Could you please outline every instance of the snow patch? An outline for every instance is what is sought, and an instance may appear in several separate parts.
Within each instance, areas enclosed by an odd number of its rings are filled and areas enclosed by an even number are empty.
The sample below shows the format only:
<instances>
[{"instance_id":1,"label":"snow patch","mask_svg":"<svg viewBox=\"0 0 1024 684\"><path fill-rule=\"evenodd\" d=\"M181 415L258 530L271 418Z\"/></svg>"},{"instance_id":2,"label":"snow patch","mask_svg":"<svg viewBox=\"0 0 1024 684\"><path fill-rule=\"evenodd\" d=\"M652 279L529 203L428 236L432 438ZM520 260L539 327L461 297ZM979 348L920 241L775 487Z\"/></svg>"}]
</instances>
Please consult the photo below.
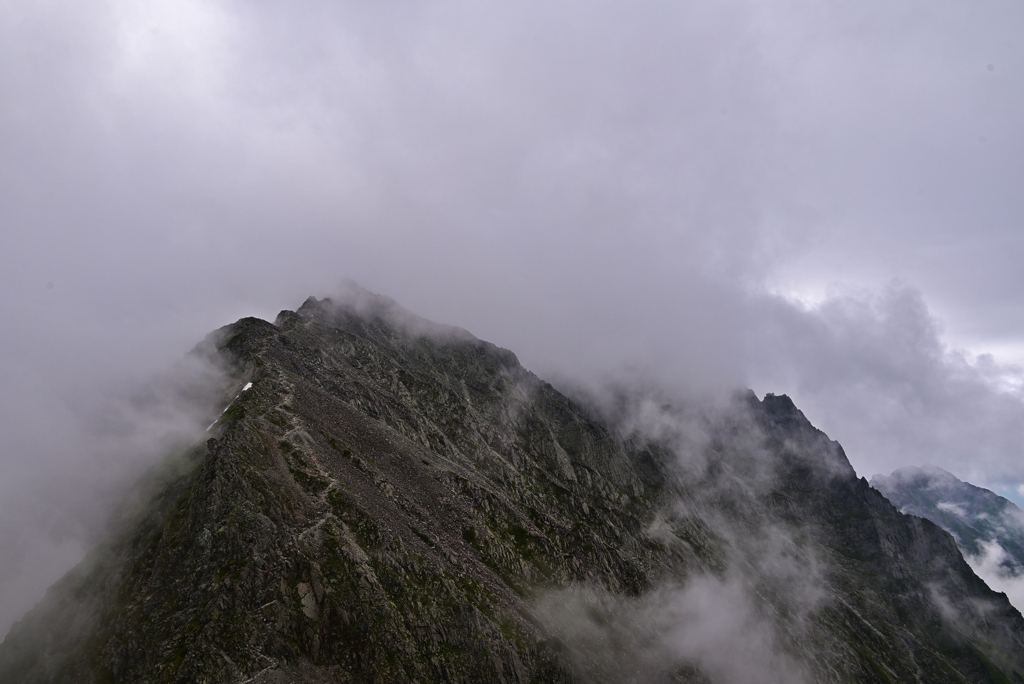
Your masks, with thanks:
<instances>
[{"instance_id":1,"label":"snow patch","mask_svg":"<svg viewBox=\"0 0 1024 684\"><path fill-rule=\"evenodd\" d=\"M253 383L251 382L247 382L240 392L232 399L232 402L227 405L221 412L218 417L206 430L207 433L217 422L220 418L228 409L235 400L244 392L248 390L252 387Z\"/></svg>"}]
</instances>

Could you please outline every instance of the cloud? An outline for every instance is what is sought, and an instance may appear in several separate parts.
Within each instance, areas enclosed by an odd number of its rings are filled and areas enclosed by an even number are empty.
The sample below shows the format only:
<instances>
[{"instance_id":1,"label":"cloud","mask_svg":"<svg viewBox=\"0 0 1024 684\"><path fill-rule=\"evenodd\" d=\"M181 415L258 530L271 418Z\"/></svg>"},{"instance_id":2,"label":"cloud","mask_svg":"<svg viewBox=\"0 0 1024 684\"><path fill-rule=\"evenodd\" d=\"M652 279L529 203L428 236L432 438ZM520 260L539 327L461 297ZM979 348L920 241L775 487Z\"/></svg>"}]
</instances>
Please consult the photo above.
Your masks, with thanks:
<instances>
[{"instance_id":1,"label":"cloud","mask_svg":"<svg viewBox=\"0 0 1024 684\"><path fill-rule=\"evenodd\" d=\"M962 518L966 516L966 512L963 506L959 504L946 502L940 502L936 504L936 508L942 511L953 513L955 515ZM980 517L984 517L984 513L978 516Z\"/></svg>"},{"instance_id":2,"label":"cloud","mask_svg":"<svg viewBox=\"0 0 1024 684\"><path fill-rule=\"evenodd\" d=\"M654 578L654 587L638 597L618 597L591 583L540 593L535 605L538 615L578 670L599 681L648 682L676 681L680 676L726 684L811 681L814 656L808 645L819 610L830 601L811 522L802 527L780 519L764 504L778 484L783 463L764 447L764 434L750 414L745 396L715 405L691 403L689 397L653 397L641 390L630 396L621 390L609 405L607 395L592 396L615 429L634 443L655 442L672 455L664 501L647 530L651 542L669 550L665 557L685 560ZM813 446L807 463L824 479L834 475L822 443ZM788 458L801 458L799 449Z\"/></svg>"},{"instance_id":3,"label":"cloud","mask_svg":"<svg viewBox=\"0 0 1024 684\"><path fill-rule=\"evenodd\" d=\"M797 0L767 6L735 0L702 7L669 3L332 3L55 1L0 6L0 340L1 528L77 518L97 493L85 494L95 454L119 454L134 464L139 444L99 429L94 407L116 404L182 355L207 332L247 314L272 319L311 295L330 296L346 276L432 320L456 325L507 348L544 377L584 382L624 378L711 394L739 385L792 394L811 419L843 441L858 469L888 472L899 465L935 461L963 477L1019 484L1018 371L1001 362L954 351L935 322L939 313L961 340L1019 346L1021 173L1024 91L1018 3L879 3L829 8ZM836 278L866 288L807 308L771 292L820 292ZM913 286L878 290L893 275Z\"/></svg>"},{"instance_id":4,"label":"cloud","mask_svg":"<svg viewBox=\"0 0 1024 684\"><path fill-rule=\"evenodd\" d=\"M41 598L43 592L111 531L112 514L134 504L146 505L148 490L140 480L159 460L178 454L199 441L211 419L229 398L228 387L238 383L225 376L216 361L198 350L152 378L144 386L125 393L113 392L87 401L65 404L44 439L26 432L24 426L40 425L40 419L31 412L39 406L30 406L20 429L9 431L11 455L0 463L0 546L6 550L0 559L0 631L4 632Z\"/></svg>"},{"instance_id":5,"label":"cloud","mask_svg":"<svg viewBox=\"0 0 1024 684\"><path fill-rule=\"evenodd\" d=\"M593 589L568 589L546 594L537 607L539 615L567 647L569 657L580 671L600 681L633 682L675 682L674 674L699 672L720 684L787 683L795 684L809 680L800 664L781 649L774 627L758 608L745 583L736 578L722 579L703 575L692 578L681 586L664 586L636 599L626 599Z\"/></svg>"},{"instance_id":6,"label":"cloud","mask_svg":"<svg viewBox=\"0 0 1024 684\"><path fill-rule=\"evenodd\" d=\"M971 357L967 352L953 348L943 340L940 324L928 308L919 290L894 282L882 291L839 292L810 308L778 297L758 312L763 326L751 326L759 335L751 339L752 385L790 394L819 427L843 443L855 467L862 473L890 471L894 463L934 464L978 485L1001 487L1024 480L1018 446L1024 438L1024 428L1017 418L1024 407L1019 381L1023 376L1020 367L998 364L989 357Z\"/></svg>"},{"instance_id":7,"label":"cloud","mask_svg":"<svg viewBox=\"0 0 1024 684\"><path fill-rule=\"evenodd\" d=\"M982 553L977 556L965 556L972 569L982 579L995 591L1005 593L1011 604L1024 614L1024 575L1015 574L1009 571L1003 563L1010 557L996 540L980 542Z\"/></svg>"}]
</instances>

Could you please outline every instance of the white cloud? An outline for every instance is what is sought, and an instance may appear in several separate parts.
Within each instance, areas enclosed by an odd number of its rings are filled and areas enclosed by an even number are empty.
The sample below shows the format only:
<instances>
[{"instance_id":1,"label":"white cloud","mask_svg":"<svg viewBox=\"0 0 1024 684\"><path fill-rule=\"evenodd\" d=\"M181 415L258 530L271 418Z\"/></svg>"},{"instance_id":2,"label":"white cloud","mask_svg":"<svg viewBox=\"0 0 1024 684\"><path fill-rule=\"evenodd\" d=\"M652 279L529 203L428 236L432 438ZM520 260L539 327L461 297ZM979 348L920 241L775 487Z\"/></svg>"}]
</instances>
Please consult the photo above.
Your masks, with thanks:
<instances>
[{"instance_id":1,"label":"white cloud","mask_svg":"<svg viewBox=\"0 0 1024 684\"><path fill-rule=\"evenodd\" d=\"M724 580L709 576L696 576L681 586L659 588L637 599L623 599L595 589L570 589L547 593L540 600L537 610L547 626L567 644L570 656L582 672L600 673L602 679L635 683L660 681L683 666L695 667L712 681L727 684L797 684L808 680L804 668L781 649L775 626L758 608L755 598L750 595L748 583L736 578Z\"/></svg>"},{"instance_id":2,"label":"white cloud","mask_svg":"<svg viewBox=\"0 0 1024 684\"><path fill-rule=\"evenodd\" d=\"M948 502L940 502L936 504L936 508L943 511L951 513L962 518L966 516L966 512L962 505Z\"/></svg>"},{"instance_id":3,"label":"white cloud","mask_svg":"<svg viewBox=\"0 0 1024 684\"><path fill-rule=\"evenodd\" d=\"M1005 593L1011 604L1024 614L1024 575L1012 575L1002 564L1009 556L998 542L994 541L981 542L982 552L979 556L965 556L975 573L987 583L989 587L996 591Z\"/></svg>"},{"instance_id":4,"label":"white cloud","mask_svg":"<svg viewBox=\"0 0 1024 684\"><path fill-rule=\"evenodd\" d=\"M752 317L760 322L750 326L751 382L758 391L788 392L816 425L841 442L857 470L864 475L891 471L900 466L932 463L953 473L960 478L982 486L999 487L1024 478L1024 465L1018 457L1018 446L1024 439L1024 425L1017 419L1024 407L1024 396L1000 383L1002 375L1019 373L1019 368L1001 366L991 359L978 363L944 342L941 325L929 309L920 292L896 281L880 291L860 290L834 293L812 309L780 299L760 302Z\"/></svg>"}]
</instances>

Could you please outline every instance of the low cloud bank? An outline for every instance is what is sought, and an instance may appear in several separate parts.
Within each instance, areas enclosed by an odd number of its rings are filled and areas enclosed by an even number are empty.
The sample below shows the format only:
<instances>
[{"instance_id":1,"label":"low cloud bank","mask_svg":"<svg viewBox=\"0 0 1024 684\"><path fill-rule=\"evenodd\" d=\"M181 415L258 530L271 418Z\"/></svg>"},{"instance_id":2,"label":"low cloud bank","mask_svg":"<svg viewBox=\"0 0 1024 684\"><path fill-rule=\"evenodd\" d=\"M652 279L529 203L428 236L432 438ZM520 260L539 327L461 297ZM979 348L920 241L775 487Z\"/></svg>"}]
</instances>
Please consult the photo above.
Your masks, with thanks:
<instances>
[{"instance_id":1,"label":"low cloud bank","mask_svg":"<svg viewBox=\"0 0 1024 684\"><path fill-rule=\"evenodd\" d=\"M570 659L581 672L608 681L639 684L677 681L676 675L701 673L713 682L724 684L799 684L809 681L799 662L781 650L775 626L756 603L748 583L739 577L719 578L702 574L680 585L666 585L635 599L626 599L592 588L570 589L546 594L537 606L538 615L567 648Z\"/></svg>"},{"instance_id":2,"label":"low cloud bank","mask_svg":"<svg viewBox=\"0 0 1024 684\"><path fill-rule=\"evenodd\" d=\"M206 350L198 350L138 388L119 392L100 386L93 395L74 396L64 403L60 420L48 422L34 416L9 434L12 440L28 440L34 448L24 449L28 458L0 460L0 571L0 634L6 634L8 628L41 598L44 591L105 536L112 514L132 497L140 495L139 478L164 459L180 453L199 439L230 396L226 394L232 382ZM50 430L43 440L25 432L42 426Z\"/></svg>"},{"instance_id":3,"label":"low cloud bank","mask_svg":"<svg viewBox=\"0 0 1024 684\"><path fill-rule=\"evenodd\" d=\"M1007 567L1009 555L996 540L981 542L982 554L975 556L965 555L965 559L969 563L976 574L987 583L989 587L996 591L1005 593L1011 604L1024 614L1024 574L1011 572Z\"/></svg>"},{"instance_id":4,"label":"low cloud bank","mask_svg":"<svg viewBox=\"0 0 1024 684\"><path fill-rule=\"evenodd\" d=\"M615 596L599 586L585 585L542 593L536 604L538 615L578 669L604 681L671 682L682 676L724 684L813 681L814 654L807 647L817 613L828 601L812 520L801 526L779 518L764 504L780 482L781 461L764 447L764 437L743 395L711 405L685 397L652 396L642 391L631 394L620 387L585 398L621 435L635 443L654 443L671 452L669 496L646 531L651 541L664 547L670 557L689 559L670 570L640 597ZM823 441L806 462L814 477L829 478L838 474Z\"/></svg>"}]
</instances>

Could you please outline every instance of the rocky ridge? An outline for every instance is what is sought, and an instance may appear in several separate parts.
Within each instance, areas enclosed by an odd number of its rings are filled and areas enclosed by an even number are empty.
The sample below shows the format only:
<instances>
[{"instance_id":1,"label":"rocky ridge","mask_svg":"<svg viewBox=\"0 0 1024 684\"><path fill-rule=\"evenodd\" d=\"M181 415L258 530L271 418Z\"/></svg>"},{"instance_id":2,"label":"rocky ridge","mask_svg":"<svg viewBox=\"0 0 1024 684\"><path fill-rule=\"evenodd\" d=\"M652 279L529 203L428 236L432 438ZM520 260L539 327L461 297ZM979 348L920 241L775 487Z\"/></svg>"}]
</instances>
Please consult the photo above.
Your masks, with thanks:
<instances>
[{"instance_id":1,"label":"rocky ridge","mask_svg":"<svg viewBox=\"0 0 1024 684\"><path fill-rule=\"evenodd\" d=\"M61 580L0 644L0 680L7 682L162 682L643 681L1024 682L1024 618L973 574L948 534L927 520L902 514L851 468L840 446L812 426L786 396L739 394L729 406L695 412L624 396L618 413L581 407L523 368L511 352L406 313L389 300L363 293L348 302L309 299L297 312L283 311L273 324L248 317L213 334L203 348L225 360L239 393L212 430L210 439L153 476L150 505L127 516L122 532Z\"/></svg>"},{"instance_id":2,"label":"rocky ridge","mask_svg":"<svg viewBox=\"0 0 1024 684\"><path fill-rule=\"evenodd\" d=\"M1006 552L1001 564L1008 574L1015 576L1024 575L1024 512L1010 501L988 490L960 480L947 471L934 466L901 468L889 476L875 475L870 482L903 512L928 519L951 533L964 553L970 556L982 556L986 543L996 542Z\"/></svg>"}]
</instances>

